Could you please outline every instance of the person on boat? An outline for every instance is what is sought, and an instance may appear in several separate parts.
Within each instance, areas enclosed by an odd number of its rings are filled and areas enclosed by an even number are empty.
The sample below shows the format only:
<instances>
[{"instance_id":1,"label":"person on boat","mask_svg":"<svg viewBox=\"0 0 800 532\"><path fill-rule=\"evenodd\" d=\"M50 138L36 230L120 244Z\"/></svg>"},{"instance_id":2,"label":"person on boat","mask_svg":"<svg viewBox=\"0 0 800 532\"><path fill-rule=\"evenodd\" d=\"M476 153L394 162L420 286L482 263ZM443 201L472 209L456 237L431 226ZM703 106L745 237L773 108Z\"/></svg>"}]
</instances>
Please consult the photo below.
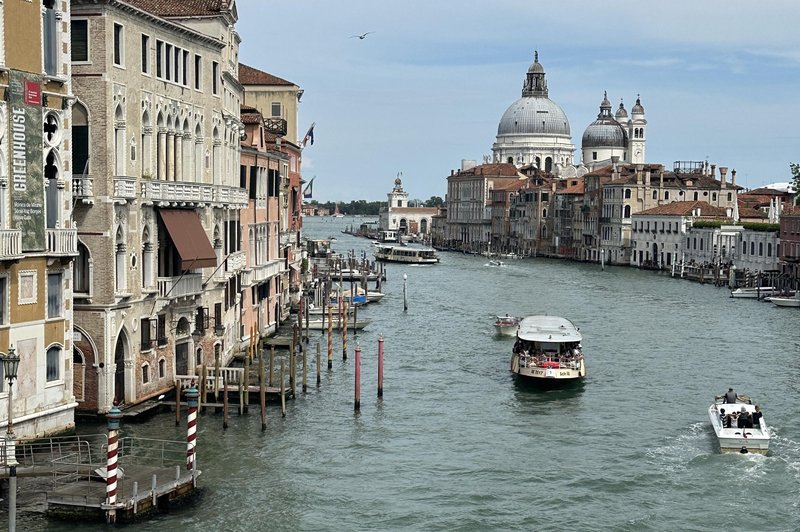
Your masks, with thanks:
<instances>
[{"instance_id":1,"label":"person on boat","mask_svg":"<svg viewBox=\"0 0 800 532\"><path fill-rule=\"evenodd\" d=\"M724 408L723 408L721 409L720 410L720 415L719 413L720 420L723 425L725 425L727 416Z\"/></svg>"},{"instance_id":2,"label":"person on boat","mask_svg":"<svg viewBox=\"0 0 800 532\"><path fill-rule=\"evenodd\" d=\"M752 426L760 428L761 420L763 416L763 414L760 410L759 405L755 405L755 410L752 414Z\"/></svg>"},{"instance_id":3,"label":"person on boat","mask_svg":"<svg viewBox=\"0 0 800 532\"><path fill-rule=\"evenodd\" d=\"M729 388L728 392L727 392L722 396L716 396L715 399L723 399L723 403L735 404L737 400L737 395L733 388Z\"/></svg>"},{"instance_id":4,"label":"person on boat","mask_svg":"<svg viewBox=\"0 0 800 532\"><path fill-rule=\"evenodd\" d=\"M742 408L738 417L737 428L753 428L752 417L751 419L750 413L746 411L745 407Z\"/></svg>"}]
</instances>

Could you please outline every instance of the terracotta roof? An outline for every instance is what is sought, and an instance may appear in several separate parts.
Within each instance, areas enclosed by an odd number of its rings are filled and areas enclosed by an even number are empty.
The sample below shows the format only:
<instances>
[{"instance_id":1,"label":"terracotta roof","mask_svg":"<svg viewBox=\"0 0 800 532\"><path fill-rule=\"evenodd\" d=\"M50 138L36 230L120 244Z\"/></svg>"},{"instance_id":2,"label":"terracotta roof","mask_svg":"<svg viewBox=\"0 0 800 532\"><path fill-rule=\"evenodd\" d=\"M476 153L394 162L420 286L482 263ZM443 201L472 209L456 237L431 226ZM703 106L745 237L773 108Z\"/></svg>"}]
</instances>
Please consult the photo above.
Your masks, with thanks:
<instances>
[{"instance_id":1,"label":"terracotta roof","mask_svg":"<svg viewBox=\"0 0 800 532\"><path fill-rule=\"evenodd\" d=\"M229 4L228 0L123 0L127 3L137 8L158 16L165 17L200 16L207 15L217 15L229 9Z\"/></svg>"},{"instance_id":2,"label":"terracotta roof","mask_svg":"<svg viewBox=\"0 0 800 532\"><path fill-rule=\"evenodd\" d=\"M739 219L751 219L755 218L762 219L767 219L768 215L762 211L758 209L750 208L752 207L742 206L740 202L739 207Z\"/></svg>"},{"instance_id":3,"label":"terracotta roof","mask_svg":"<svg viewBox=\"0 0 800 532\"><path fill-rule=\"evenodd\" d=\"M269 85L292 86L296 84L268 73L249 66L239 62L238 74L241 85Z\"/></svg>"},{"instance_id":4,"label":"terracotta roof","mask_svg":"<svg viewBox=\"0 0 800 532\"><path fill-rule=\"evenodd\" d=\"M571 195L579 195L584 194L585 190L585 185L583 180L580 180L576 185L568 186L559 192L560 194Z\"/></svg>"},{"instance_id":5,"label":"terracotta roof","mask_svg":"<svg viewBox=\"0 0 800 532\"><path fill-rule=\"evenodd\" d=\"M499 183L494 186L493 190L498 191L504 190L507 191L513 191L518 190L524 187L528 183L523 179L519 179L521 180Z\"/></svg>"},{"instance_id":6,"label":"terracotta roof","mask_svg":"<svg viewBox=\"0 0 800 532\"><path fill-rule=\"evenodd\" d=\"M243 124L260 124L264 121L259 114L249 113L245 113L241 115L241 120Z\"/></svg>"},{"instance_id":7,"label":"terracotta roof","mask_svg":"<svg viewBox=\"0 0 800 532\"><path fill-rule=\"evenodd\" d=\"M702 201L678 201L662 205L634 214L637 215L658 215L687 216L691 215L693 211L699 208L701 216L708 217L728 217L727 210L724 208L714 206Z\"/></svg>"},{"instance_id":8,"label":"terracotta roof","mask_svg":"<svg viewBox=\"0 0 800 532\"><path fill-rule=\"evenodd\" d=\"M495 177L518 177L518 172L516 166L510 163L488 163L486 164L478 165L470 169L456 172L454 175L461 175L465 176L470 175L483 175Z\"/></svg>"}]
</instances>

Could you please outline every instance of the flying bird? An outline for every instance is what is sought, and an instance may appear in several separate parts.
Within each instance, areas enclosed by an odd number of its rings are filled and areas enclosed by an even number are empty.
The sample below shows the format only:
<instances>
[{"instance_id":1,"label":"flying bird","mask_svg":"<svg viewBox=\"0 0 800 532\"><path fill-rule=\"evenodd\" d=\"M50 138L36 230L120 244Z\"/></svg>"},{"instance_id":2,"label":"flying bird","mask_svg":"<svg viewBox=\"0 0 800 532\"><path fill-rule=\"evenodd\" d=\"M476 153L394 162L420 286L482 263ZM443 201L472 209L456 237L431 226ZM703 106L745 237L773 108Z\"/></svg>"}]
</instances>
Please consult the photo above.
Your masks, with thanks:
<instances>
[{"instance_id":1,"label":"flying bird","mask_svg":"<svg viewBox=\"0 0 800 532\"><path fill-rule=\"evenodd\" d=\"M365 39L367 35L374 33L376 33L374 31L370 31L359 35L354 35L349 38L358 38L361 40Z\"/></svg>"}]
</instances>

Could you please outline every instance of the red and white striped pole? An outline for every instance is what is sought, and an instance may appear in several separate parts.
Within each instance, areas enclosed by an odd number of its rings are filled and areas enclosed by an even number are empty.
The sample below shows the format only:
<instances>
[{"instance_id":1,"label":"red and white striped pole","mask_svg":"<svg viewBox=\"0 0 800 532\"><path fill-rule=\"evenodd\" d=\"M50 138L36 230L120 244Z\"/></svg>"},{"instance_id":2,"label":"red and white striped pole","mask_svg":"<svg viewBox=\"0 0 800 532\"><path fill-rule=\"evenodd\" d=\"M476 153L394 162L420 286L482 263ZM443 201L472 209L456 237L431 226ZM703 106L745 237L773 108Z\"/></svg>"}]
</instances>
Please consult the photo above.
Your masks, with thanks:
<instances>
[{"instance_id":1,"label":"red and white striped pole","mask_svg":"<svg viewBox=\"0 0 800 532\"><path fill-rule=\"evenodd\" d=\"M383 335L379 335L378 344L378 388L377 393L378 397L383 397L383 381L384 359L384 340L382 336Z\"/></svg>"},{"instance_id":2,"label":"red and white striped pole","mask_svg":"<svg viewBox=\"0 0 800 532\"><path fill-rule=\"evenodd\" d=\"M187 469L194 471L196 458L196 429L198 401L199 393L193 380L190 387L186 389L185 394L187 401L188 410L187 431Z\"/></svg>"},{"instance_id":3,"label":"red and white striped pole","mask_svg":"<svg viewBox=\"0 0 800 532\"><path fill-rule=\"evenodd\" d=\"M118 436L120 425L120 421L123 415L115 403L107 414L108 441L107 454L106 479L106 503L108 508L106 516L109 523L114 523L116 519L117 481Z\"/></svg>"}]
</instances>

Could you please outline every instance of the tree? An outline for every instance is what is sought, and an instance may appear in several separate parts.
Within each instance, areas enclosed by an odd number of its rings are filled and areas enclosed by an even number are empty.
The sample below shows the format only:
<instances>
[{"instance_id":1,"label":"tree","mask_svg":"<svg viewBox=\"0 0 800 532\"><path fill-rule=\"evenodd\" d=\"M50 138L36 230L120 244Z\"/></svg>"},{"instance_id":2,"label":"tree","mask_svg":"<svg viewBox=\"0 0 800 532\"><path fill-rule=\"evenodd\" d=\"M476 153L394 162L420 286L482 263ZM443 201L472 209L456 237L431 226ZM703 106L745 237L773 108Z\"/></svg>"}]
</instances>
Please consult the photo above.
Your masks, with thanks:
<instances>
[{"instance_id":1,"label":"tree","mask_svg":"<svg viewBox=\"0 0 800 532\"><path fill-rule=\"evenodd\" d=\"M444 205L444 201L441 197L437 196L431 196L431 198L425 201L424 206L427 207L441 207Z\"/></svg>"},{"instance_id":2,"label":"tree","mask_svg":"<svg viewBox=\"0 0 800 532\"><path fill-rule=\"evenodd\" d=\"M794 205L798 205L798 199L800 199L800 164L794 163L790 163L790 167L793 177L791 184L794 190Z\"/></svg>"}]
</instances>

